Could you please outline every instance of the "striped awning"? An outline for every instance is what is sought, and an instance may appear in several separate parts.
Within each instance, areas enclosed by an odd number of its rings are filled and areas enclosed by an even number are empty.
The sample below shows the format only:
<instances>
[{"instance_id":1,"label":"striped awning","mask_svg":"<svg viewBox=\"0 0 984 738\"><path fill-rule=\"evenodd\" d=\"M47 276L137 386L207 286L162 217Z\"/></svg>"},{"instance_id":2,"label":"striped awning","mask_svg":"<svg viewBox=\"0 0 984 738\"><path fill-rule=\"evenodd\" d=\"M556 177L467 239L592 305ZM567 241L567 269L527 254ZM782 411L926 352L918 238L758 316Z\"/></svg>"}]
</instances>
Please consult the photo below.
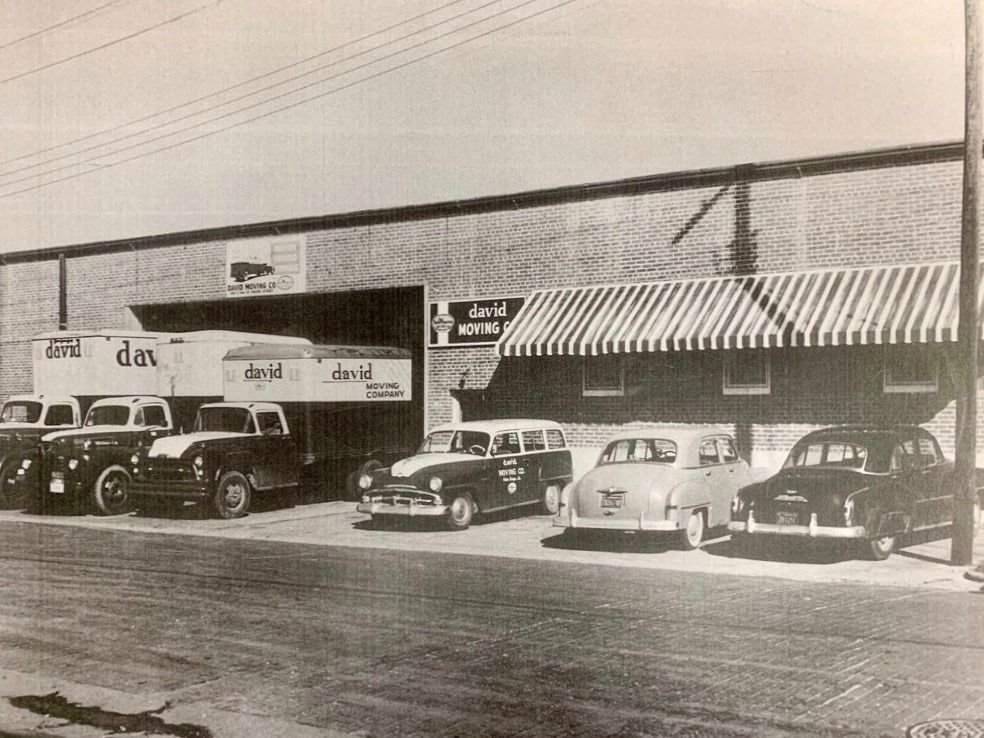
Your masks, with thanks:
<instances>
[{"instance_id":1,"label":"striped awning","mask_svg":"<svg viewBox=\"0 0 984 738\"><path fill-rule=\"evenodd\" d=\"M959 264L955 262L822 270L654 282L638 284L543 290L534 293L500 339L497 351L504 356L565 355L593 355L609 353L717 349L949 342L957 341ZM984 300L978 299L979 314L984 318Z\"/></svg>"}]
</instances>

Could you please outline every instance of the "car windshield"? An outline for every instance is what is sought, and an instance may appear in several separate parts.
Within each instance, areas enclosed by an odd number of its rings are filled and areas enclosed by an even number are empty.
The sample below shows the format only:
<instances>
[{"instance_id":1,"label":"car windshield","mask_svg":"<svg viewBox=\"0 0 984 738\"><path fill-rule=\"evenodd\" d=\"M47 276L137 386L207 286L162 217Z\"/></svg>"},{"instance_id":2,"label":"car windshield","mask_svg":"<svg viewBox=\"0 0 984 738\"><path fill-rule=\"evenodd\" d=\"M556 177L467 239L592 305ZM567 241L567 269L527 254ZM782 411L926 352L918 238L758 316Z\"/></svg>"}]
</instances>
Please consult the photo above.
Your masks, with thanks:
<instances>
[{"instance_id":1,"label":"car windshield","mask_svg":"<svg viewBox=\"0 0 984 738\"><path fill-rule=\"evenodd\" d=\"M85 426L122 425L126 425L129 419L130 413L130 407L123 405L105 405L91 408L86 417Z\"/></svg>"},{"instance_id":2,"label":"car windshield","mask_svg":"<svg viewBox=\"0 0 984 738\"><path fill-rule=\"evenodd\" d=\"M207 407L200 408L194 426L194 431L214 431L253 434L254 430L252 418L248 409L236 407Z\"/></svg>"},{"instance_id":3,"label":"car windshield","mask_svg":"<svg viewBox=\"0 0 984 738\"><path fill-rule=\"evenodd\" d=\"M462 430L441 430L427 435L419 448L417 453L467 453L484 456L489 446L490 438L489 434L480 431Z\"/></svg>"},{"instance_id":4,"label":"car windshield","mask_svg":"<svg viewBox=\"0 0 984 738\"><path fill-rule=\"evenodd\" d=\"M806 443L795 446L784 464L784 468L807 467L847 468L861 470L865 469L869 456L868 451L865 447L851 443L836 441L814 442Z\"/></svg>"},{"instance_id":5,"label":"car windshield","mask_svg":"<svg viewBox=\"0 0 984 738\"><path fill-rule=\"evenodd\" d=\"M598 465L632 462L675 463L677 455L677 447L675 443L666 439L650 438L630 438L617 440L608 444L601 456Z\"/></svg>"},{"instance_id":6,"label":"car windshield","mask_svg":"<svg viewBox=\"0 0 984 738\"><path fill-rule=\"evenodd\" d=\"M37 402L27 401L10 401L5 404L0 415L0 422L10 422L35 423L39 421L42 408L42 404Z\"/></svg>"}]
</instances>

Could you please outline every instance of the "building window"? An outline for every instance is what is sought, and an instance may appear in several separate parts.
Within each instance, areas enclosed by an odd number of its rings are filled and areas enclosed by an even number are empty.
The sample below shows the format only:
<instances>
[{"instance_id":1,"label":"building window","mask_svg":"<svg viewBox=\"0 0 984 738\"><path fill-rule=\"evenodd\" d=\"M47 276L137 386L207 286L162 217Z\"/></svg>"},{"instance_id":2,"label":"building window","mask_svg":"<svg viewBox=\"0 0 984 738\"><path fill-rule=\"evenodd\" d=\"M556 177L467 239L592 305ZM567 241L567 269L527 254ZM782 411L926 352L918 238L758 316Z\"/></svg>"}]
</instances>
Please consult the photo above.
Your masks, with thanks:
<instances>
[{"instance_id":1,"label":"building window","mask_svg":"<svg viewBox=\"0 0 984 738\"><path fill-rule=\"evenodd\" d=\"M624 365L621 356L612 355L606 356L593 356L585 357L582 363L582 396L624 396Z\"/></svg>"},{"instance_id":2,"label":"building window","mask_svg":"<svg viewBox=\"0 0 984 738\"><path fill-rule=\"evenodd\" d=\"M937 361L923 352L896 356L886 361L884 369L884 393L936 393L939 388L939 366Z\"/></svg>"},{"instance_id":3,"label":"building window","mask_svg":"<svg viewBox=\"0 0 984 738\"><path fill-rule=\"evenodd\" d=\"M723 390L724 395L742 395L769 394L771 390L771 370L769 356L763 352L734 351L724 355Z\"/></svg>"}]
</instances>

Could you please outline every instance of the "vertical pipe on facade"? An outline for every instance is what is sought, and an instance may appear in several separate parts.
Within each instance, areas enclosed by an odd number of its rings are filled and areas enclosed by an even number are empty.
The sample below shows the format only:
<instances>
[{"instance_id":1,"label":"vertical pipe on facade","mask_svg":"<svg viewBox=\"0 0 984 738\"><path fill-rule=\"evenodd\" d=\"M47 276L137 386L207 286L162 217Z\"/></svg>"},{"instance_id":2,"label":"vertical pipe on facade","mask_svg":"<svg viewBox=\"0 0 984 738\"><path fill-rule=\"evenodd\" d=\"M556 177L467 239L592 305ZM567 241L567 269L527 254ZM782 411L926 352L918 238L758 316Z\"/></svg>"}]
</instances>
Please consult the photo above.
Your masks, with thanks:
<instances>
[{"instance_id":1,"label":"vertical pipe on facade","mask_svg":"<svg viewBox=\"0 0 984 738\"><path fill-rule=\"evenodd\" d=\"M67 288L67 273L66 256L64 252L58 253L59 279L58 293L59 303L59 309L58 324L59 330L67 330L68 325Z\"/></svg>"}]
</instances>

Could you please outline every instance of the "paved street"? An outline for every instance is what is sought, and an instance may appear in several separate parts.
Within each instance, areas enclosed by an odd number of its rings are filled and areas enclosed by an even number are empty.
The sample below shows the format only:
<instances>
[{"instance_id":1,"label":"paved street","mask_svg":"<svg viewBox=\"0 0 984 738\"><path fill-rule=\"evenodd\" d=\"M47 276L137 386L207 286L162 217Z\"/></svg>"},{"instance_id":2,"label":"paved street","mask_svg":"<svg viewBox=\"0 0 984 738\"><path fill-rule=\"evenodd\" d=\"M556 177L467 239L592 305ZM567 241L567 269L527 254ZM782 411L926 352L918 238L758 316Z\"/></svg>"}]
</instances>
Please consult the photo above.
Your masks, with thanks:
<instances>
[{"instance_id":1,"label":"paved street","mask_svg":"<svg viewBox=\"0 0 984 738\"><path fill-rule=\"evenodd\" d=\"M906 726L934 718L984 718L984 599L972 584L961 590L824 582L560 561L286 543L15 522L1 522L0 693L9 700L0 712L10 735L106 735L105 720L129 720L130 732L202 736L347 735L393 736L562 735L748 735L902 735ZM438 533L386 531L404 538Z\"/></svg>"}]
</instances>

